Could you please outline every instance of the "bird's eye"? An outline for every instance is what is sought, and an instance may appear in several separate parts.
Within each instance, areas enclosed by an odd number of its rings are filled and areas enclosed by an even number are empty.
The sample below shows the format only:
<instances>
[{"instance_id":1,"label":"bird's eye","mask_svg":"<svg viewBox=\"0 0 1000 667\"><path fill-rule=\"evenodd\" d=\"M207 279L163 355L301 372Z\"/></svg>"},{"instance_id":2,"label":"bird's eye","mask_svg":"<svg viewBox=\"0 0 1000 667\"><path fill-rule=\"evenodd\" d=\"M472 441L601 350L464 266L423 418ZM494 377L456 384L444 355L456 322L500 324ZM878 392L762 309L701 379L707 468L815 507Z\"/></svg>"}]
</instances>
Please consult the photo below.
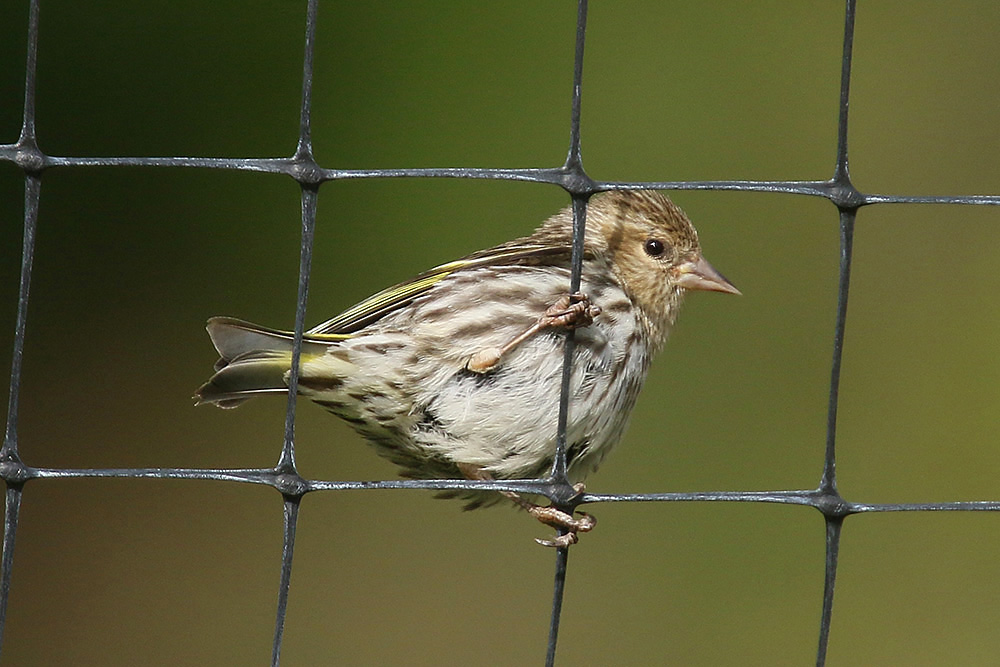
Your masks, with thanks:
<instances>
[{"instance_id":1,"label":"bird's eye","mask_svg":"<svg viewBox=\"0 0 1000 667\"><path fill-rule=\"evenodd\" d=\"M644 245L644 249L647 254L653 257L658 257L664 254L666 249L664 243L657 239L647 239Z\"/></svg>"}]
</instances>

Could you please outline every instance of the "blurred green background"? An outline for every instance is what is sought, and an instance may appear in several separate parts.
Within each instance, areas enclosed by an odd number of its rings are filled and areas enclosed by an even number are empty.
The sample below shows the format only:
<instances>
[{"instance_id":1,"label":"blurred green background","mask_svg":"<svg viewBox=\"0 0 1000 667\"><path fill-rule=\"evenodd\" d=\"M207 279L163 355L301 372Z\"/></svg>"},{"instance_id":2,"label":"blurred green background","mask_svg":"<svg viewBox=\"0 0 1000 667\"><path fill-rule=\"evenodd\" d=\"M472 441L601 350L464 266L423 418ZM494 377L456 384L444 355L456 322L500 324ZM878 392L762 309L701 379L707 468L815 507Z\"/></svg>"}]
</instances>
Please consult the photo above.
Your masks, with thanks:
<instances>
[{"instance_id":1,"label":"blurred green background","mask_svg":"<svg viewBox=\"0 0 1000 667\"><path fill-rule=\"evenodd\" d=\"M190 397L216 358L202 327L207 316L226 314L284 328L293 324L300 223L298 186L277 176L199 170L55 169L44 175L21 399L21 452L28 464L57 467L265 467L277 461L285 402L260 399L235 412L193 407ZM836 209L826 201L790 196L719 192L675 194L700 230L706 255L745 292L742 298L695 294L654 367L624 442L587 486L593 492L813 488L821 472L838 257ZM136 480L30 482L22 510L4 650L6 665L265 664L269 657L281 546L281 498L270 489L220 483ZM842 493L857 502L1000 499L1000 358L998 354L1000 209L983 207L880 206L860 211L843 376L838 468ZM596 2L591 3L584 82L583 154L589 174L606 180L824 179L833 172L843 13L842 2ZM324 167L556 166L567 150L575 3L516 1L503 3L332 3L320 6L313 116L317 158ZM531 542L546 531L512 509L467 513L422 491L312 494L302 504L282 664L540 664L550 608L553 554ZM89 3L47 0L42 8L38 76L38 136L51 155L282 156L295 149L300 89L304 2L166 1ZM822 589L823 521L812 509L772 506L646 504L591 507L601 524L572 550L559 653L561 664L804 665L814 661ZM999 3L885 0L859 8L851 107L851 172L862 191L901 194L1000 193ZM914 514L853 517L846 522L828 664L996 664L999 516ZM322 187L308 321L315 324L380 288L441 262L524 233L569 201L558 187L450 180L366 180ZM310 479L393 479L396 472L339 421L311 405L299 409L297 462ZM0 163L0 351L12 347L21 238L22 174ZM0 142L15 142L20 124L27 2L4 2L0 15Z\"/></svg>"}]
</instances>

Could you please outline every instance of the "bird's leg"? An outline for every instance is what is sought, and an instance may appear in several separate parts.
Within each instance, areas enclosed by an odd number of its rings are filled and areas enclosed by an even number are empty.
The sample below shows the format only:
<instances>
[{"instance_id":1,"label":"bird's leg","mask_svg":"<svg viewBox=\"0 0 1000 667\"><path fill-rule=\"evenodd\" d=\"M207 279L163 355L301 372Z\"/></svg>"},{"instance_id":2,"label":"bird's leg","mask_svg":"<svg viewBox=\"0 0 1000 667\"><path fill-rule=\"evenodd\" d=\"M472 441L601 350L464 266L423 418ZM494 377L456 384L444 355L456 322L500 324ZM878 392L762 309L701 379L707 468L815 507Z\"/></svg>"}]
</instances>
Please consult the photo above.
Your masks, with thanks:
<instances>
[{"instance_id":1,"label":"bird's leg","mask_svg":"<svg viewBox=\"0 0 1000 667\"><path fill-rule=\"evenodd\" d=\"M499 492L516 504L542 523L557 529L563 529L567 531L551 540L535 539L540 545L552 547L567 547L578 542L578 533L591 531L596 524L596 518L584 512L578 512L578 518L553 506L540 506L521 497L518 493L509 491ZM477 481L494 481L493 477L477 465L460 463L456 465L467 479ZM585 487L583 483L579 483L573 486L577 495L583 493Z\"/></svg>"},{"instance_id":2,"label":"bird's leg","mask_svg":"<svg viewBox=\"0 0 1000 667\"><path fill-rule=\"evenodd\" d=\"M573 329L590 325L601 312L601 308L591 303L588 296L581 292L561 296L533 325L501 346L482 349L472 356L466 364L467 369L476 373L485 373L496 367L507 353L532 336L547 329L563 327Z\"/></svg>"}]
</instances>

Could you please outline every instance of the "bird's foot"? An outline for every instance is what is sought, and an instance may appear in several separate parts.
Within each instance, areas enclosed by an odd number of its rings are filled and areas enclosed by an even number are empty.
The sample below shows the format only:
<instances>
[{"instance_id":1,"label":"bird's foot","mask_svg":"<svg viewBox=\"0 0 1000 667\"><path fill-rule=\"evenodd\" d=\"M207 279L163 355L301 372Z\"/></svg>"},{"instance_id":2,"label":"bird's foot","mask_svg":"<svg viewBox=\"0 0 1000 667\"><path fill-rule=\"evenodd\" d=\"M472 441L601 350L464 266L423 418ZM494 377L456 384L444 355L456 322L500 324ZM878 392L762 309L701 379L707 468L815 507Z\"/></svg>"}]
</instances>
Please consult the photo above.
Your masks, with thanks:
<instances>
[{"instance_id":1,"label":"bird's foot","mask_svg":"<svg viewBox=\"0 0 1000 667\"><path fill-rule=\"evenodd\" d=\"M535 506L534 510L528 509L529 513L541 522L545 524L564 531L552 539L535 538L536 542L543 546L558 548L564 548L577 543L579 539L578 533L587 532L593 529L596 524L596 518L586 512L577 512L579 518L550 506L548 507Z\"/></svg>"},{"instance_id":2,"label":"bird's foot","mask_svg":"<svg viewBox=\"0 0 1000 667\"><path fill-rule=\"evenodd\" d=\"M538 544L549 547L564 548L579 542L578 533L591 531L596 525L596 518L586 512L576 512L579 518L554 506L541 506L526 499L516 492L502 490L500 493L526 511L540 522L563 532L552 539L534 539ZM474 464L458 463L457 467L466 478L471 480L490 481L494 479L487 471ZM585 492L585 484L581 482L573 485L574 499Z\"/></svg>"},{"instance_id":3,"label":"bird's foot","mask_svg":"<svg viewBox=\"0 0 1000 667\"><path fill-rule=\"evenodd\" d=\"M559 530L560 534L552 539L534 539L538 544L549 547L564 548L577 543L579 539L578 533L591 531L595 526L597 521L595 517L585 512L577 512L578 517L552 506L541 506L526 500L514 493L507 496L523 508L531 515L542 523ZM581 482L574 485L575 497L583 493L586 486Z\"/></svg>"},{"instance_id":4,"label":"bird's foot","mask_svg":"<svg viewBox=\"0 0 1000 667\"><path fill-rule=\"evenodd\" d=\"M591 303L589 296L579 291L561 297L551 306L547 309L537 326L543 329L562 327L573 329L587 326L593 323L594 319L601 313L601 308Z\"/></svg>"},{"instance_id":5,"label":"bird's foot","mask_svg":"<svg viewBox=\"0 0 1000 667\"><path fill-rule=\"evenodd\" d=\"M580 291L562 296L530 327L502 346L485 348L472 355L466 365L467 370L482 374L490 371L500 363L503 357L518 345L537 333L546 329L559 328L574 329L590 325L601 312L601 308L591 303L589 297Z\"/></svg>"}]
</instances>

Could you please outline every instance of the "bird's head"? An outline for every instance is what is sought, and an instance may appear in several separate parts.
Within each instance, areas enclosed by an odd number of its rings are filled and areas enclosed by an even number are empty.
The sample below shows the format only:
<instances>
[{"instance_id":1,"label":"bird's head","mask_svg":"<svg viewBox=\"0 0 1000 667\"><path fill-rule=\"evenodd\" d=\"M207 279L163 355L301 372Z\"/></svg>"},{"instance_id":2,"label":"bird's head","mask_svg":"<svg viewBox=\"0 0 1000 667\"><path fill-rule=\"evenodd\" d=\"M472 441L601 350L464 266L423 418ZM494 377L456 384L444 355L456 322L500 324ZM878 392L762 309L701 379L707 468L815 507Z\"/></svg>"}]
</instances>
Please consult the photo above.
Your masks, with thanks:
<instances>
[{"instance_id":1,"label":"bird's head","mask_svg":"<svg viewBox=\"0 0 1000 667\"><path fill-rule=\"evenodd\" d=\"M664 336L675 318L683 293L688 290L700 290L739 294L739 290L709 264L702 254L697 232L683 211L665 196L656 191L611 191L594 196L588 204L586 246L587 255L604 258L632 301L645 315L658 338ZM562 225L567 224L566 215L571 228L571 215L568 210L563 213Z\"/></svg>"}]
</instances>

